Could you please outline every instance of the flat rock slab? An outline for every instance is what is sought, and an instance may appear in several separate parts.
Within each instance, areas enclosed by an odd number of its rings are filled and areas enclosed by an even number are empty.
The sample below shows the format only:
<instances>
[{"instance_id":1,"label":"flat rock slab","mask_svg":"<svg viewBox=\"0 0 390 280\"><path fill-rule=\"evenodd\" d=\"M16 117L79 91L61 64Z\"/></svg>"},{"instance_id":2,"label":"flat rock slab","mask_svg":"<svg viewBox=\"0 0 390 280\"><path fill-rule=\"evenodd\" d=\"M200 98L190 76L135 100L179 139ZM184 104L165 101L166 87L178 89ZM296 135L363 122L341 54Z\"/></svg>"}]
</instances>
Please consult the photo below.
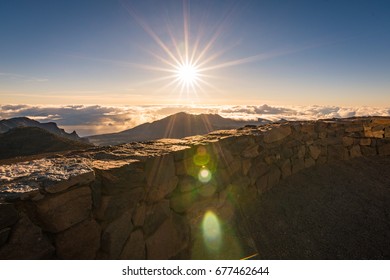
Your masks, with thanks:
<instances>
[{"instance_id":1,"label":"flat rock slab","mask_svg":"<svg viewBox=\"0 0 390 280\"><path fill-rule=\"evenodd\" d=\"M32 161L0 166L0 196L12 193L21 194L33 192L39 190L45 190L46 192L53 193L62 191L76 184L86 184L94 180L94 175L90 160L76 157L77 158L64 158L42 159Z\"/></svg>"}]
</instances>

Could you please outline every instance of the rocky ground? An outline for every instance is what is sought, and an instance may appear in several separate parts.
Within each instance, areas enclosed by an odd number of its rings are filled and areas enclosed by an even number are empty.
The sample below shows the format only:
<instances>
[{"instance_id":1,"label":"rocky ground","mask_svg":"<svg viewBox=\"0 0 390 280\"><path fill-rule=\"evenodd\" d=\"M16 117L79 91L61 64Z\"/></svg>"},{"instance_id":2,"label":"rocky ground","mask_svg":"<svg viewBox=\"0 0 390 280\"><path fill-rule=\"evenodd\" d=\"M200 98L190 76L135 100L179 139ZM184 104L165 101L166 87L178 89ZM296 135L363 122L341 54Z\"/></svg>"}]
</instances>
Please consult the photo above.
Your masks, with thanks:
<instances>
[{"instance_id":1,"label":"rocky ground","mask_svg":"<svg viewBox=\"0 0 390 280\"><path fill-rule=\"evenodd\" d=\"M255 204L245 211L259 254L259 258L266 259L390 259L390 157L363 157L345 161L338 161L333 163L306 169L283 180L271 190L260 197Z\"/></svg>"}]
</instances>

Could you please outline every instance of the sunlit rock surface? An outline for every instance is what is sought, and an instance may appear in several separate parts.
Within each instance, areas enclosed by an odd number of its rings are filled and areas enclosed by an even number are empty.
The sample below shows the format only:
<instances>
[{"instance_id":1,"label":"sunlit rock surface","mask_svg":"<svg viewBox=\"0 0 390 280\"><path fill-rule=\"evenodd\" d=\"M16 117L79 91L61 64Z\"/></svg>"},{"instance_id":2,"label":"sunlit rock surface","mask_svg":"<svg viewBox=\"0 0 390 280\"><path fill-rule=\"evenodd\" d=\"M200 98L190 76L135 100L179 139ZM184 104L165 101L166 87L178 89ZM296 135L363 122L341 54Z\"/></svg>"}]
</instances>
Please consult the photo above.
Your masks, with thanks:
<instances>
[{"instance_id":1,"label":"sunlit rock surface","mask_svg":"<svg viewBox=\"0 0 390 280\"><path fill-rule=\"evenodd\" d=\"M337 119L303 122L287 122L245 127L240 129L218 131L202 136L194 136L178 140L166 139L155 141L94 148L87 150L60 154L28 161L16 162L0 166L0 259L174 259L239 259L254 255L262 258L262 250L250 219L257 219L255 203L267 195L274 187L307 170L339 162L364 157L388 157L390 153L390 119L382 117ZM263 220L268 214L257 216ZM22 232L29 232L25 239Z\"/></svg>"}]
</instances>

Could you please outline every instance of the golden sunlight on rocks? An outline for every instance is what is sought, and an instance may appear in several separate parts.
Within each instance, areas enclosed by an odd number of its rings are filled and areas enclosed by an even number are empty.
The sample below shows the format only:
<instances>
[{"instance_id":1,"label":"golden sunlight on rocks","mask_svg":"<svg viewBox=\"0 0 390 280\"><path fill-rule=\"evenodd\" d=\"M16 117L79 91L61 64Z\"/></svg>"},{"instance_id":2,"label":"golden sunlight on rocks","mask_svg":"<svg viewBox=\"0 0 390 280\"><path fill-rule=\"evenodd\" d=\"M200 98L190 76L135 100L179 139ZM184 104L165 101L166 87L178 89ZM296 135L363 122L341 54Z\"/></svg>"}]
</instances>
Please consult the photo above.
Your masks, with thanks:
<instances>
[{"instance_id":1,"label":"golden sunlight on rocks","mask_svg":"<svg viewBox=\"0 0 390 280\"><path fill-rule=\"evenodd\" d=\"M336 162L371 156L381 158L390 156L390 119L377 117L278 123L232 130L218 131L202 136L189 137L179 140L164 139L157 141L133 143L107 147L99 147L77 152L0 166L0 259L39 259L43 258L84 259L239 259L262 253L253 240L254 232L250 230L246 209L256 200L271 192L275 186L304 171Z\"/></svg>"}]
</instances>

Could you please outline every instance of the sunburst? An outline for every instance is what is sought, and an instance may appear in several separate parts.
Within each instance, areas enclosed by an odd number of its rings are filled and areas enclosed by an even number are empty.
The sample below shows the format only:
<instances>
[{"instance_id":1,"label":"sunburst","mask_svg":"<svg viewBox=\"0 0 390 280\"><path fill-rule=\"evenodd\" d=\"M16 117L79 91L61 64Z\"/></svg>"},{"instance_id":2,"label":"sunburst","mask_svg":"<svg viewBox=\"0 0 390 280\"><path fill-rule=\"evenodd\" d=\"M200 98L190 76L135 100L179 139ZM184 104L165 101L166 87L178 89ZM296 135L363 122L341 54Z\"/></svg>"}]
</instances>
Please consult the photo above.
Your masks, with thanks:
<instances>
[{"instance_id":1,"label":"sunburst","mask_svg":"<svg viewBox=\"0 0 390 280\"><path fill-rule=\"evenodd\" d=\"M197 99L200 92L207 94L206 89L211 89L220 93L220 90L207 81L216 77L210 73L218 69L230 67L237 65L268 59L285 55L316 47L315 44L294 49L274 50L267 53L262 53L234 60L222 61L217 62L222 54L223 54L231 48L214 51L213 49L224 29L223 26L224 22L215 28L215 32L206 40L201 32L198 33L194 40L190 40L188 6L188 2L183 0L183 24L182 35L180 39L175 34L168 25L166 29L171 39L167 42L157 35L145 20L140 17L131 9L127 6L125 6L129 13L162 50L163 56L149 50L149 53L153 56L160 62L162 66L138 65L140 67L148 70L164 72L167 73L158 78L147 82L149 83L166 81L166 84L159 88L159 92L170 88L173 94L180 93L179 100L184 99ZM201 41L206 43L201 45Z\"/></svg>"},{"instance_id":2,"label":"sunburst","mask_svg":"<svg viewBox=\"0 0 390 280\"><path fill-rule=\"evenodd\" d=\"M212 79L215 76L211 75L212 70L216 69L223 65L211 64L227 50L212 53L213 46L221 33L222 28L216 28L216 31L203 46L200 42L205 40L200 31L195 39L190 40L189 24L188 5L187 1L183 1L183 21L182 36L177 36L178 32L173 32L171 27L167 26L166 30L169 35L169 40L165 41L151 28L147 22L140 17L131 9L127 5L126 7L130 14L144 30L152 38L162 51L162 55L155 52L147 51L160 62L160 66L146 65L139 65L141 68L154 71L165 72L167 75L162 75L158 78L148 82L156 82L167 81L159 90L160 92L169 88L173 94L180 94L179 99L197 99L200 92L207 94L207 89L211 88L218 91L218 89L206 80Z\"/></svg>"},{"instance_id":3,"label":"sunburst","mask_svg":"<svg viewBox=\"0 0 390 280\"><path fill-rule=\"evenodd\" d=\"M193 87L195 86L200 78L199 73L198 67L194 64L186 63L187 64L182 64L176 67L177 78L186 88Z\"/></svg>"}]
</instances>

